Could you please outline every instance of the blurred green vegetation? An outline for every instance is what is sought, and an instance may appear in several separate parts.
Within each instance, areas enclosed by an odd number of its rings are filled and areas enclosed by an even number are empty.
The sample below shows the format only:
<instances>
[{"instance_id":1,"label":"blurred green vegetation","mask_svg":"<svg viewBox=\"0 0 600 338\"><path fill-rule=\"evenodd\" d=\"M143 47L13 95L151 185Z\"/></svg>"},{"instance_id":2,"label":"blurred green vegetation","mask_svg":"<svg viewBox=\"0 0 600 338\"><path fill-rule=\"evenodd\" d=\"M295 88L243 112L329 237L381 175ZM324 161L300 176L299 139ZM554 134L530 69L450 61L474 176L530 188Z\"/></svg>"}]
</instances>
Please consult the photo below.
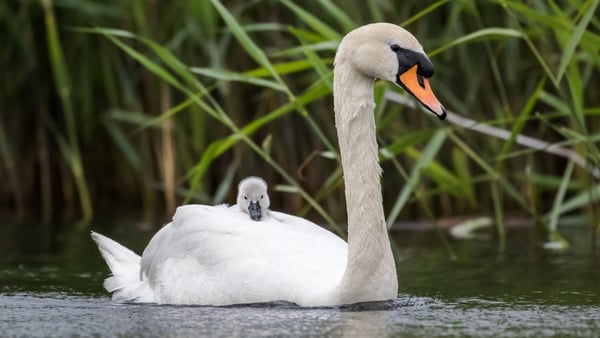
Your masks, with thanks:
<instances>
[{"instance_id":1,"label":"blurred green vegetation","mask_svg":"<svg viewBox=\"0 0 600 338\"><path fill-rule=\"evenodd\" d=\"M377 82L377 117L382 155L384 200L389 225L399 220L430 220L475 215L492 217L502 241L506 219L516 216L535 221L548 231L550 241L562 241L556 225L574 214L576 222L600 230L598 211L600 183L590 172L568 159L517 144L518 135L525 135L573 150L593 168L600 163L600 19L597 0L531 1L370 1L364 2L324 0L296 2L289 0L221 1L199 0L165 1L17 0L0 2L0 70L0 213L47 222L54 219L90 221L94 215L120 215L134 211L143 219L167 219L177 204L232 202L238 180L249 175L261 175L271 184L273 208L302 215L332 225L345 222L345 211L332 110L331 83L332 60L340 38L351 29L370 22L387 21L404 26L418 37L437 69L431 84L445 107L470 119L506 130L510 136L507 141L480 134L386 99L388 90L404 94L392 84Z\"/></svg>"}]
</instances>

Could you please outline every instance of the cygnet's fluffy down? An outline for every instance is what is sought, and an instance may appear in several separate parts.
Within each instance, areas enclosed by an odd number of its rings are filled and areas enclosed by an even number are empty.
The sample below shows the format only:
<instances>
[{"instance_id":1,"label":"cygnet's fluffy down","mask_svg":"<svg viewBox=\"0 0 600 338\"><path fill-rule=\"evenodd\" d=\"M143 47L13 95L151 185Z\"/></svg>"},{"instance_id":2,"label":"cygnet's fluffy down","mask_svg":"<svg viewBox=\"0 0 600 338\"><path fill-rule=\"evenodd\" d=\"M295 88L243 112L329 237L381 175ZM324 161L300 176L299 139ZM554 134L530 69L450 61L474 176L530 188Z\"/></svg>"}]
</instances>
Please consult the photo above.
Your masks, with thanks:
<instances>
[{"instance_id":1,"label":"cygnet's fluffy down","mask_svg":"<svg viewBox=\"0 0 600 338\"><path fill-rule=\"evenodd\" d=\"M244 179L238 184L237 205L232 207L238 207L242 211L248 214L252 220L259 221L269 215L268 209L270 204L270 200L267 191L268 187L266 182L261 177L251 176Z\"/></svg>"}]
</instances>

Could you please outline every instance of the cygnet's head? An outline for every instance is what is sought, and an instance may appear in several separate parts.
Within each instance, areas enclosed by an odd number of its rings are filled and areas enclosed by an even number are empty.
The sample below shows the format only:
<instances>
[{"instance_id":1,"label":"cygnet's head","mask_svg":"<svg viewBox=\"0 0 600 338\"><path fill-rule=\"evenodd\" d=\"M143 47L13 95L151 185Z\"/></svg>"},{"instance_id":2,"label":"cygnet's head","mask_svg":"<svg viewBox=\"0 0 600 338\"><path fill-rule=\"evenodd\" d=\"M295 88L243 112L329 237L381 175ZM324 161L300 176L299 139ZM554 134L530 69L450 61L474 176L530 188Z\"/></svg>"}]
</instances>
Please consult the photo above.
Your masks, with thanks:
<instances>
[{"instance_id":1,"label":"cygnet's head","mask_svg":"<svg viewBox=\"0 0 600 338\"><path fill-rule=\"evenodd\" d=\"M249 213L251 219L255 221L260 221L265 214L265 211L269 208L270 202L267 190L267 184L261 177L252 176L244 179L240 182L238 187L237 204L243 212Z\"/></svg>"}]
</instances>

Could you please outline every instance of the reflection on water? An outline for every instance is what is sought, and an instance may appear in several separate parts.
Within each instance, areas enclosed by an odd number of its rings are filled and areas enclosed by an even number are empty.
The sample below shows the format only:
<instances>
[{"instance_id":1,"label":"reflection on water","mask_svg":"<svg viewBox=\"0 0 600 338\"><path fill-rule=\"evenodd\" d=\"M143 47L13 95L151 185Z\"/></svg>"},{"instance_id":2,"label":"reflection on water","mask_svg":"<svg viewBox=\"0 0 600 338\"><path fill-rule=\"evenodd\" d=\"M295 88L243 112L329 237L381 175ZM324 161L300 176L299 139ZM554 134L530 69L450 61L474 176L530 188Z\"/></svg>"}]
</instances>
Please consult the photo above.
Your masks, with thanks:
<instances>
[{"instance_id":1,"label":"reflection on water","mask_svg":"<svg viewBox=\"0 0 600 338\"><path fill-rule=\"evenodd\" d=\"M394 245L397 257L401 296L395 301L329 308L301 308L288 303L219 307L113 304L101 285L108 272L87 232L64 232L25 227L0 227L0 330L2 336L70 336L74 335L145 336L271 336L286 335L350 337L379 336L438 336L517 337L527 336L598 337L600 330L600 263L588 229L563 229L563 233L572 243L572 251L561 254L547 252L541 246L543 240L534 229L521 229L509 232L508 247L501 253L494 238L449 243L457 258L452 260L435 232L399 232L394 234ZM135 232L130 226L92 226L140 253L152 234Z\"/></svg>"},{"instance_id":2,"label":"reflection on water","mask_svg":"<svg viewBox=\"0 0 600 338\"><path fill-rule=\"evenodd\" d=\"M107 297L93 298L75 297L59 293L43 295L22 295L0 296L0 325L4 336L50 336L61 337L76 335L180 337L206 336L215 337L316 336L347 337L384 337L388 336L453 337L541 337L545 336L568 337L597 337L600 329L599 318L600 306L581 306L493 303L478 299L460 300L453 302L433 301L429 299L412 303L399 299L400 306L392 307L387 306L381 310L358 311L348 308L301 308L292 306L212 307L191 306L123 305L112 304Z\"/></svg>"}]
</instances>

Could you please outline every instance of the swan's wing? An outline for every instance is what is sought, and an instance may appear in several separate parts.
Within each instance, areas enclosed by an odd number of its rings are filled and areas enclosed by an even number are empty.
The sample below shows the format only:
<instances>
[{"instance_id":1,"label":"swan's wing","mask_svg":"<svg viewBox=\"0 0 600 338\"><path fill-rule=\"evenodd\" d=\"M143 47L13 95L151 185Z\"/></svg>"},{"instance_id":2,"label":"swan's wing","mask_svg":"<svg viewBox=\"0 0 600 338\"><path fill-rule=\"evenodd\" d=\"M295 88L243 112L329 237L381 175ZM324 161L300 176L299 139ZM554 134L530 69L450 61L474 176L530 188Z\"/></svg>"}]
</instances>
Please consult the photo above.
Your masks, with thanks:
<instances>
[{"instance_id":1,"label":"swan's wing","mask_svg":"<svg viewBox=\"0 0 600 338\"><path fill-rule=\"evenodd\" d=\"M340 238L316 225L300 218L276 212L271 219L259 222L251 221L246 214L234 210L204 206L186 206L178 208L172 222L158 232L145 250L142 259L142 272L148 276L151 284L163 302L211 304L215 305L282 300L292 301L301 304L317 303L322 300L314 299L330 294L340 281L346 264L347 244Z\"/></svg>"}]
</instances>

